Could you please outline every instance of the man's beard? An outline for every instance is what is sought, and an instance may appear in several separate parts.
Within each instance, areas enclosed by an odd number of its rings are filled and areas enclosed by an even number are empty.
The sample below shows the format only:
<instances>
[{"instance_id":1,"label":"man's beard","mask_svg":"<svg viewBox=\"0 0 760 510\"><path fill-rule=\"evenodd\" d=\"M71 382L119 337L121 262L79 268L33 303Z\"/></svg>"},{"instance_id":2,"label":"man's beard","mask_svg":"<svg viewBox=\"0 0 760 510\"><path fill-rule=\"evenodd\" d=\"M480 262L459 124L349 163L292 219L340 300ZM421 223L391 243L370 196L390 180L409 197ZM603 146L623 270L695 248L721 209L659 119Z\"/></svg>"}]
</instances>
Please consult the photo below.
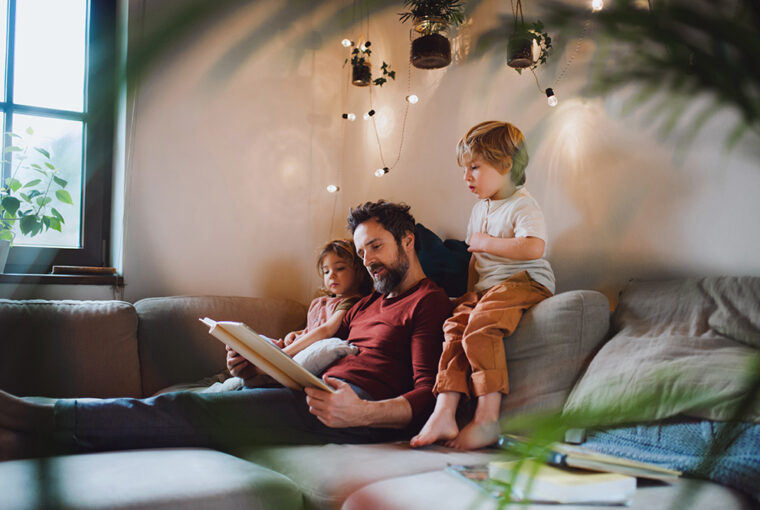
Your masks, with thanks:
<instances>
[{"instance_id":1,"label":"man's beard","mask_svg":"<svg viewBox=\"0 0 760 510\"><path fill-rule=\"evenodd\" d=\"M373 264L368 268L373 279L375 290L383 294L388 294L398 287L403 280L407 273L409 268L409 259L403 250L399 247L398 251L399 253L393 265L389 266L379 263ZM373 272L380 268L386 269L382 275L375 276Z\"/></svg>"}]
</instances>

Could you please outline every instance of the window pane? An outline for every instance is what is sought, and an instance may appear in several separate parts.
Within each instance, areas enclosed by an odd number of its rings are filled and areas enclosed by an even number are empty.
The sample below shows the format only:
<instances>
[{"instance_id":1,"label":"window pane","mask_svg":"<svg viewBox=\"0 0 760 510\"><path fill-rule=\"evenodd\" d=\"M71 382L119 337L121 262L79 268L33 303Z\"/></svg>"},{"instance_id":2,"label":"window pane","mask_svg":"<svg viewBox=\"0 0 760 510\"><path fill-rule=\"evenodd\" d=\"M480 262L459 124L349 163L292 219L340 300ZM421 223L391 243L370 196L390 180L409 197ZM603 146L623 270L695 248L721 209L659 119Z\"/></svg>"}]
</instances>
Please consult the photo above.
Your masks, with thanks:
<instances>
[{"instance_id":1,"label":"window pane","mask_svg":"<svg viewBox=\"0 0 760 510\"><path fill-rule=\"evenodd\" d=\"M5 62L7 35L7 18L8 0L0 0L0 59ZM6 83L5 74L6 70L4 64L0 68L0 91L3 101L5 97L5 81Z\"/></svg>"},{"instance_id":2,"label":"window pane","mask_svg":"<svg viewBox=\"0 0 760 510\"><path fill-rule=\"evenodd\" d=\"M81 247L82 165L82 146L83 126L82 122L21 115L13 115L13 132L19 134L23 138L14 138L14 145L26 148L24 152L13 152L11 163L11 175L24 185L39 179L39 184L18 190L28 195L35 189L40 193L52 198L52 202L44 206L43 215L55 215L50 208L55 208L64 219L60 232L50 229L32 237L21 235L18 229L14 244L18 246L43 246L77 248ZM45 170L49 170L45 162L51 162L57 169L55 176L67 182L63 189L56 181L49 184L51 177L46 177L33 166L38 165ZM69 194L73 205L67 203L56 196L56 192L62 189ZM21 210L40 207L36 199L43 195L37 195L32 201L32 205L23 203ZM34 148L42 149L50 154L49 160ZM33 129L33 134L26 133L28 128Z\"/></svg>"},{"instance_id":3,"label":"window pane","mask_svg":"<svg viewBox=\"0 0 760 510\"><path fill-rule=\"evenodd\" d=\"M18 0L16 10L16 24L14 86L14 102L35 106L79 111L83 109L84 94L86 19L86 0Z\"/></svg>"}]
</instances>

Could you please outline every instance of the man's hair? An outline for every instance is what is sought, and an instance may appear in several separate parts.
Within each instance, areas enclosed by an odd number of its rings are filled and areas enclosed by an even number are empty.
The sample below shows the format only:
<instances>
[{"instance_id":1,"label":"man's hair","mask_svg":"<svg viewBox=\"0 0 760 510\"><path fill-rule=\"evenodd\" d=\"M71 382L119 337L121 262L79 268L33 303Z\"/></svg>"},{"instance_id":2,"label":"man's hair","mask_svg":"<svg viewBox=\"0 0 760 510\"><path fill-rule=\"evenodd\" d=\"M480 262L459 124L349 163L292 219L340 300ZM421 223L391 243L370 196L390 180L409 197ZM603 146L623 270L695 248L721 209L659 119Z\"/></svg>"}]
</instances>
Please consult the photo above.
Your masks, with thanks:
<instances>
[{"instance_id":1,"label":"man's hair","mask_svg":"<svg viewBox=\"0 0 760 510\"><path fill-rule=\"evenodd\" d=\"M465 156L480 157L503 174L510 170L507 164L508 158L512 160L512 165L510 177L514 185L523 185L526 181L525 172L529 159L523 133L516 127L508 122L486 121L478 124L470 129L460 140L457 145L457 161L459 165L463 166Z\"/></svg>"},{"instance_id":2,"label":"man's hair","mask_svg":"<svg viewBox=\"0 0 760 510\"><path fill-rule=\"evenodd\" d=\"M415 234L415 220L409 211L411 207L403 203L393 203L382 200L375 202L368 202L351 209L347 221L347 227L353 235L359 225L371 219L374 219L393 235L398 245L406 233ZM415 249L418 243L415 235Z\"/></svg>"}]
</instances>

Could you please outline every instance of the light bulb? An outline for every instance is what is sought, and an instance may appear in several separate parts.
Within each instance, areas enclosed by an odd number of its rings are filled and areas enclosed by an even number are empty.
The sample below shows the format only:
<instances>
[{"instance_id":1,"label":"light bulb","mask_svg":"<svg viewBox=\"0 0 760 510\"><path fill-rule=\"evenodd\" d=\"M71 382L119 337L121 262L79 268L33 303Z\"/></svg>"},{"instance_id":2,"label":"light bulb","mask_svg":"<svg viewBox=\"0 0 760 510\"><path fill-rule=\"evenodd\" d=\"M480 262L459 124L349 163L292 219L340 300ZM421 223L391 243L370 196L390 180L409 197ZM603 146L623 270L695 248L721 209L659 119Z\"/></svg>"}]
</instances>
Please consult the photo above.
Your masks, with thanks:
<instances>
[{"instance_id":1,"label":"light bulb","mask_svg":"<svg viewBox=\"0 0 760 510\"><path fill-rule=\"evenodd\" d=\"M388 167L384 167L382 168L378 168L374 173L375 176L379 178L382 177L389 172L389 171Z\"/></svg>"},{"instance_id":2,"label":"light bulb","mask_svg":"<svg viewBox=\"0 0 760 510\"><path fill-rule=\"evenodd\" d=\"M411 95L406 96L405 100L409 103L412 104L416 104L419 100L418 96L414 94L409 94Z\"/></svg>"},{"instance_id":3,"label":"light bulb","mask_svg":"<svg viewBox=\"0 0 760 510\"><path fill-rule=\"evenodd\" d=\"M350 39L346 38L341 41L342 46L347 47L349 47L353 45L353 43Z\"/></svg>"},{"instance_id":4,"label":"light bulb","mask_svg":"<svg viewBox=\"0 0 760 510\"><path fill-rule=\"evenodd\" d=\"M591 7L593 12L597 12L603 9L604 5L604 0L592 0L591 5Z\"/></svg>"},{"instance_id":5,"label":"light bulb","mask_svg":"<svg viewBox=\"0 0 760 510\"><path fill-rule=\"evenodd\" d=\"M346 118L350 121L355 121L356 117L357 116L353 113L348 113L346 116Z\"/></svg>"},{"instance_id":6,"label":"light bulb","mask_svg":"<svg viewBox=\"0 0 760 510\"><path fill-rule=\"evenodd\" d=\"M373 109L371 109L371 110L365 113L364 114L363 116L364 120L368 120L375 114L375 110Z\"/></svg>"},{"instance_id":7,"label":"light bulb","mask_svg":"<svg viewBox=\"0 0 760 510\"><path fill-rule=\"evenodd\" d=\"M554 93L554 92L552 88L547 88L546 90L547 102L550 107L555 107L558 103L558 99Z\"/></svg>"},{"instance_id":8,"label":"light bulb","mask_svg":"<svg viewBox=\"0 0 760 510\"><path fill-rule=\"evenodd\" d=\"M332 184L331 184L327 186L326 187L327 192L331 193L335 193L340 190L339 186Z\"/></svg>"}]
</instances>

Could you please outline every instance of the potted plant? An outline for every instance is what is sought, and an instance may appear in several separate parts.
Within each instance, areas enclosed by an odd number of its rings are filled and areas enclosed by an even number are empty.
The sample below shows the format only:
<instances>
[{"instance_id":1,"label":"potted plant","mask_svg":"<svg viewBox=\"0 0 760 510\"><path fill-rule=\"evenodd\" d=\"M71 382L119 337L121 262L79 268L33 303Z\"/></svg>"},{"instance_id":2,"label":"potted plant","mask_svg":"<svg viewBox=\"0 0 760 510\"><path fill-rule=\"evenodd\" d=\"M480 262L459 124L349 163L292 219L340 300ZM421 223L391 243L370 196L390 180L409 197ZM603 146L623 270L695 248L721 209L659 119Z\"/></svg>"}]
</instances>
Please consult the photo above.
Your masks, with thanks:
<instances>
[{"instance_id":1,"label":"potted plant","mask_svg":"<svg viewBox=\"0 0 760 510\"><path fill-rule=\"evenodd\" d=\"M515 19L515 25L514 30L510 36L508 41L507 58L507 65L514 68L520 73L525 68L529 68L533 69L539 65L545 63L551 46L551 37L545 32L543 23L539 20L529 24Z\"/></svg>"},{"instance_id":2,"label":"potted plant","mask_svg":"<svg viewBox=\"0 0 760 510\"><path fill-rule=\"evenodd\" d=\"M391 70L390 65L383 61L381 68L382 75L372 81L371 64L369 58L371 54L370 46L371 42L367 41L353 47L350 58L345 59L344 65L350 61L352 68L352 84L356 86L368 86L371 84L382 86L389 79L395 80L395 71Z\"/></svg>"},{"instance_id":3,"label":"potted plant","mask_svg":"<svg viewBox=\"0 0 760 510\"><path fill-rule=\"evenodd\" d=\"M71 196L65 189L67 181L59 176L60 170L56 167L48 150L42 147L30 146L20 134L6 133L13 141L5 150L5 154L13 154L11 174L0 186L0 272L3 271L9 250L17 234L32 237L50 229L61 232L64 219L61 213L54 207L55 203L74 205ZM26 132L29 136L33 135L33 130L29 127Z\"/></svg>"},{"instance_id":4,"label":"potted plant","mask_svg":"<svg viewBox=\"0 0 760 510\"><path fill-rule=\"evenodd\" d=\"M458 25L464 20L462 0L405 0L404 5L408 10L399 14L402 23L412 18L414 31L419 35L412 41L411 52L411 62L416 68L431 69L446 67L451 61L451 47L449 39L443 34L450 25Z\"/></svg>"}]
</instances>

